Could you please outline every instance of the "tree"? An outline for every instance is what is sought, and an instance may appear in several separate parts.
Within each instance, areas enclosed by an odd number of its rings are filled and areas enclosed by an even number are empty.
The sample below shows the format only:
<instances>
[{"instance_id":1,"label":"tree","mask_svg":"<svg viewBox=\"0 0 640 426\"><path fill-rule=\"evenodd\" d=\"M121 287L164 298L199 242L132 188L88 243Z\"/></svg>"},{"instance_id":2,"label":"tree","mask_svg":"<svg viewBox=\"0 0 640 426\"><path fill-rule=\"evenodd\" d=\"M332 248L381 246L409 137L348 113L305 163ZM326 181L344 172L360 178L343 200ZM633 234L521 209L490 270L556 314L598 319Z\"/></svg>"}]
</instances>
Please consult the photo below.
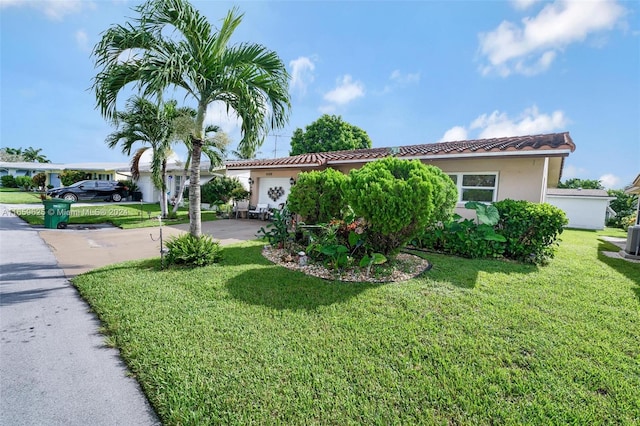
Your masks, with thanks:
<instances>
[{"instance_id":1,"label":"tree","mask_svg":"<svg viewBox=\"0 0 640 426\"><path fill-rule=\"evenodd\" d=\"M324 114L317 120L306 127L306 130L296 129L291 139L291 150L290 155L297 155L307 153L324 152L342 150L347 150L367 148L371 148L372 143L369 137L365 131L355 126L343 121L340 116Z\"/></svg>"},{"instance_id":2,"label":"tree","mask_svg":"<svg viewBox=\"0 0 640 426\"><path fill-rule=\"evenodd\" d=\"M132 179L137 180L140 175L139 163L142 156L148 149L152 149L151 172L152 180L155 187L161 191L162 197L160 203L162 218L167 217L167 192L166 173L168 157L172 153L171 146L176 137L175 121L180 117L195 117L195 111L190 108L178 108L175 99L159 105L137 96L133 96L127 103L126 112L116 112L114 122L119 128L105 139L109 147L113 148L120 143L123 154L130 155L134 145L140 143L147 146L143 146L136 151L131 162Z\"/></svg>"},{"instance_id":3,"label":"tree","mask_svg":"<svg viewBox=\"0 0 640 426\"><path fill-rule=\"evenodd\" d=\"M624 228L625 219L634 215L637 211L637 209L639 198L637 194L628 194L623 190L609 190L607 194L611 197L615 197L615 199L610 201L609 207L616 212L616 216L609 221L608 225L611 226Z\"/></svg>"},{"instance_id":4,"label":"tree","mask_svg":"<svg viewBox=\"0 0 640 426\"><path fill-rule=\"evenodd\" d=\"M43 150L40 148L27 147L22 153L23 160L27 162L50 163L51 161L47 159L45 155L39 153Z\"/></svg>"},{"instance_id":5,"label":"tree","mask_svg":"<svg viewBox=\"0 0 640 426\"><path fill-rule=\"evenodd\" d=\"M165 90L178 88L186 91L185 96L196 101L195 133L191 137L191 159L189 199L190 233L199 238L201 234L200 197L200 164L204 138L204 122L207 106L217 101L224 103L228 110L233 110L242 121L240 151L244 146L260 147L268 130L282 128L288 120L290 101L288 90L289 75L283 62L276 53L258 44L247 43L228 45L243 16L235 8L229 11L218 30L214 30L206 18L185 0L149 0L133 10L140 15L125 25L115 25L108 29L94 49L95 63L99 70L93 85L99 109L104 117L112 120L116 111L117 96L125 86L135 82L143 97L160 97Z\"/></svg>"},{"instance_id":6,"label":"tree","mask_svg":"<svg viewBox=\"0 0 640 426\"><path fill-rule=\"evenodd\" d=\"M599 180L581 179L577 178L567 179L564 183L559 181L558 188L564 188L579 189L577 188L586 189L604 189Z\"/></svg>"}]
</instances>

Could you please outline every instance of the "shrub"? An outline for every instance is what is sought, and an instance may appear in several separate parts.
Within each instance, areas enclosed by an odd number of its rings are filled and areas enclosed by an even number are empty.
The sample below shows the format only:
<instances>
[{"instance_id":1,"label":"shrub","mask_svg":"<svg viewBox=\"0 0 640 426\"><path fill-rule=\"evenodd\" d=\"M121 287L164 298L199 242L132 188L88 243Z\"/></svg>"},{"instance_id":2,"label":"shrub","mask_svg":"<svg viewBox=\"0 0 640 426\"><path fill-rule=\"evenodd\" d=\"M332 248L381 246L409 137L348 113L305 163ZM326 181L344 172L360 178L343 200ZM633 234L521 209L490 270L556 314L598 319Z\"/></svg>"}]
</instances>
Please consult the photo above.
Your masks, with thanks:
<instances>
[{"instance_id":1,"label":"shrub","mask_svg":"<svg viewBox=\"0 0 640 426\"><path fill-rule=\"evenodd\" d=\"M33 184L39 189L45 187L46 179L46 174L44 173L38 173L32 177Z\"/></svg>"},{"instance_id":2,"label":"shrub","mask_svg":"<svg viewBox=\"0 0 640 426\"><path fill-rule=\"evenodd\" d=\"M201 187L201 199L202 203L215 204L226 204L233 196L234 191L242 190L246 192L238 178L220 177L216 176Z\"/></svg>"},{"instance_id":3,"label":"shrub","mask_svg":"<svg viewBox=\"0 0 640 426\"><path fill-rule=\"evenodd\" d=\"M291 239L291 233L290 229L291 223L291 215L288 209L285 207L281 210L274 210L273 215L272 222L265 227L260 228L257 233L257 237L265 239L273 246L284 248Z\"/></svg>"},{"instance_id":4,"label":"shrub","mask_svg":"<svg viewBox=\"0 0 640 426\"><path fill-rule=\"evenodd\" d=\"M69 186L77 182L87 179L87 175L85 172L77 170L63 170L59 175L61 183L65 186Z\"/></svg>"},{"instance_id":5,"label":"shrub","mask_svg":"<svg viewBox=\"0 0 640 426\"><path fill-rule=\"evenodd\" d=\"M16 176L15 178L15 182L17 186L17 187L21 188L25 191L30 191L33 187L34 183L31 177L27 176Z\"/></svg>"},{"instance_id":6,"label":"shrub","mask_svg":"<svg viewBox=\"0 0 640 426\"><path fill-rule=\"evenodd\" d=\"M366 164L363 168L351 170L350 180L345 193L346 199L357 217L362 217L369 227L365 237L372 250L387 255L396 253L400 248L428 226L440 221L444 221L451 216L457 200L457 190L451 179L438 168L424 164L417 160L401 160L394 157L389 157Z\"/></svg>"},{"instance_id":7,"label":"shrub","mask_svg":"<svg viewBox=\"0 0 640 426\"><path fill-rule=\"evenodd\" d=\"M208 235L203 235L200 237L195 237L190 234L185 234L180 236L171 238L167 241L166 246L168 250L166 258L168 264L200 267L210 265L218 262L222 260L222 247Z\"/></svg>"},{"instance_id":8,"label":"shrub","mask_svg":"<svg viewBox=\"0 0 640 426\"><path fill-rule=\"evenodd\" d=\"M0 178L3 187L8 188L17 188L18 186L15 181L15 180L14 176L10 175L5 175Z\"/></svg>"},{"instance_id":9,"label":"shrub","mask_svg":"<svg viewBox=\"0 0 640 426\"><path fill-rule=\"evenodd\" d=\"M135 181L131 179L126 179L128 180L119 180L119 182L123 184L126 188L127 187L130 194L134 192L138 192L139 191L139 187L136 181Z\"/></svg>"},{"instance_id":10,"label":"shrub","mask_svg":"<svg viewBox=\"0 0 640 426\"><path fill-rule=\"evenodd\" d=\"M500 217L496 230L507 239L504 256L512 259L539 264L543 264L553 257L559 236L568 222L565 214L561 209L546 203L534 203L526 201L518 201L506 199L493 204L498 210Z\"/></svg>"},{"instance_id":11,"label":"shrub","mask_svg":"<svg viewBox=\"0 0 640 426\"><path fill-rule=\"evenodd\" d=\"M299 173L297 183L292 187L287 200L287 205L290 211L299 215L304 223L309 224L327 223L333 219L341 217L341 212L345 206L344 195L344 188L348 179L347 176L334 169L329 168L322 171L316 171Z\"/></svg>"}]
</instances>

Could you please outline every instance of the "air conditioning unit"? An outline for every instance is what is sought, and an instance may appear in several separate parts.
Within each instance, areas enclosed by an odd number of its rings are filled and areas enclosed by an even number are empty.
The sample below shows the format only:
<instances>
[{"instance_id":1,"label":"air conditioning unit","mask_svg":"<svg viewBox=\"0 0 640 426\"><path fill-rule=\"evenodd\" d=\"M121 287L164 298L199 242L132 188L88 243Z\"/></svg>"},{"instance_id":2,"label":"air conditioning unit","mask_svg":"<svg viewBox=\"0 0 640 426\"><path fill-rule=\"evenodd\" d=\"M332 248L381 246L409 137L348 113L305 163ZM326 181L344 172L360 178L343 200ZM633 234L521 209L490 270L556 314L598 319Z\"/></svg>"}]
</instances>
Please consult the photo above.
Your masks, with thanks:
<instances>
[{"instance_id":1,"label":"air conditioning unit","mask_svg":"<svg viewBox=\"0 0 640 426\"><path fill-rule=\"evenodd\" d=\"M628 228L628 232L626 245L625 252L631 255L638 256L640 253L640 225L636 225Z\"/></svg>"}]
</instances>

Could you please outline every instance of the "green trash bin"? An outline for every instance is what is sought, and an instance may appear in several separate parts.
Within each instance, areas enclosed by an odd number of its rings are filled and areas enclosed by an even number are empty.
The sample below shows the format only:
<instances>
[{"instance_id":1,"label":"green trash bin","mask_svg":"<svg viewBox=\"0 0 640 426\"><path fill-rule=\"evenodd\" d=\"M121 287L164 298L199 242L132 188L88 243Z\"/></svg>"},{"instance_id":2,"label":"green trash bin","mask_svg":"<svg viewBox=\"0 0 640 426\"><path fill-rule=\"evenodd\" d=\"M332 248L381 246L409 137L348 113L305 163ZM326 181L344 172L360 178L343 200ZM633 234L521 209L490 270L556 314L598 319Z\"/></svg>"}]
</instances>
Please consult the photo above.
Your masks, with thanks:
<instances>
[{"instance_id":1,"label":"green trash bin","mask_svg":"<svg viewBox=\"0 0 640 426\"><path fill-rule=\"evenodd\" d=\"M68 225L70 213L70 205L73 201L55 198L48 200L43 200L44 208L44 226L48 229L65 229Z\"/></svg>"}]
</instances>

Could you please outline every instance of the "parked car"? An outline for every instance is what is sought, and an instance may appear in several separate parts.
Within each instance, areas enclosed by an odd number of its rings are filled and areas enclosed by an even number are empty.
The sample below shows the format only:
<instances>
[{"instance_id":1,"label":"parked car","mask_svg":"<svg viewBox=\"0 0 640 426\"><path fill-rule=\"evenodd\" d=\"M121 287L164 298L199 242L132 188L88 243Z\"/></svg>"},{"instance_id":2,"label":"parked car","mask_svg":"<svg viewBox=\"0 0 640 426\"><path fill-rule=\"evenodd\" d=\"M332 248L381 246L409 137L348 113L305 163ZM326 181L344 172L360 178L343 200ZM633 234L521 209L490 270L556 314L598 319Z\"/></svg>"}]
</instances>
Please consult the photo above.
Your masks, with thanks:
<instances>
[{"instance_id":1,"label":"parked car","mask_svg":"<svg viewBox=\"0 0 640 426\"><path fill-rule=\"evenodd\" d=\"M128 195L128 188L123 183L115 181L83 180L66 187L60 187L51 189L47 191L47 195L56 198L60 198L71 201L86 200L99 200L119 202Z\"/></svg>"}]
</instances>

